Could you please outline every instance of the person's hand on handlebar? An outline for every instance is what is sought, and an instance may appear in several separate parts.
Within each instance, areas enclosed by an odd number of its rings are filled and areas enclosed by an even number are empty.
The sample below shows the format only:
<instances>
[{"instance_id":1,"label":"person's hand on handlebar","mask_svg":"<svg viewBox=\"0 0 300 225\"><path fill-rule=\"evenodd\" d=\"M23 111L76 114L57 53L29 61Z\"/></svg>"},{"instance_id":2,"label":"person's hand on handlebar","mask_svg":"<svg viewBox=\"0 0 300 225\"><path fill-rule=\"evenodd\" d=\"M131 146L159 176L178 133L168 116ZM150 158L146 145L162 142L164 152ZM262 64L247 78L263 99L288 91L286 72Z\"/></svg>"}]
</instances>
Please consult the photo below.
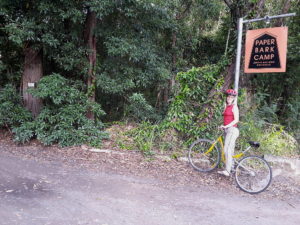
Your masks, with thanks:
<instances>
[{"instance_id":1,"label":"person's hand on handlebar","mask_svg":"<svg viewBox=\"0 0 300 225\"><path fill-rule=\"evenodd\" d=\"M222 125L218 127L218 129L223 130L225 130L227 128L223 125Z\"/></svg>"}]
</instances>

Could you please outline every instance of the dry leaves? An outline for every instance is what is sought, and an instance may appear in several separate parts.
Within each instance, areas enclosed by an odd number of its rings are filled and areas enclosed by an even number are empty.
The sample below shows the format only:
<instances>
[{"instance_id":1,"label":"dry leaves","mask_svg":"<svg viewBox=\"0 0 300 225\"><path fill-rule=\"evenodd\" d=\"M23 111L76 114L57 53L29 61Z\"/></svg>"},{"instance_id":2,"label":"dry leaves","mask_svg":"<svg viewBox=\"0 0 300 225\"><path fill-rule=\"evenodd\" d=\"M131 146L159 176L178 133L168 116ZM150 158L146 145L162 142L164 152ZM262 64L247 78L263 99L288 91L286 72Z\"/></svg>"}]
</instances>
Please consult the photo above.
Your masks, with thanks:
<instances>
[{"instance_id":1,"label":"dry leaves","mask_svg":"<svg viewBox=\"0 0 300 225\"><path fill-rule=\"evenodd\" d=\"M215 172L209 173L201 173L194 170L187 162L171 159L163 155L152 158L146 158L139 152L119 149L113 144L111 140L104 143L105 149L96 149L85 145L76 147L60 148L56 146L46 147L35 141L25 145L19 146L13 142L10 135L6 132L0 132L0 151L26 158L31 158L42 161L55 161L63 163L71 167L84 167L109 173L113 172L118 174L142 177L146 179L155 179L161 185L171 188L181 186L205 187L209 189L225 190L234 194L246 194L237 189L233 178L226 178L219 175ZM268 190L257 196L260 197L271 198L276 197L284 199L293 198L291 196L300 195L300 191L299 184L289 178L276 177ZM111 144L112 148L108 148ZM7 190L7 192L14 190Z\"/></svg>"}]
</instances>

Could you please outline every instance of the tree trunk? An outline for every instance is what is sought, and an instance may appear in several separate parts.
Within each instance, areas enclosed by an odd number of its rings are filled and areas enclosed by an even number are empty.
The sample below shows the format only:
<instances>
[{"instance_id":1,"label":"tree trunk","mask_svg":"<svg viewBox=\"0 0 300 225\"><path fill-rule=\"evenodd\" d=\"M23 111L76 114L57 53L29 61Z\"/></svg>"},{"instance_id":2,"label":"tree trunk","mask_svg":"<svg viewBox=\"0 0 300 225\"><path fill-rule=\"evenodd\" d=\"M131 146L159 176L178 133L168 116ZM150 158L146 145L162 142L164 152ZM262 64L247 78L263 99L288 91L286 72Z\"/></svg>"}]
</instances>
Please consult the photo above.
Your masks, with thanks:
<instances>
[{"instance_id":1,"label":"tree trunk","mask_svg":"<svg viewBox=\"0 0 300 225\"><path fill-rule=\"evenodd\" d=\"M289 10L291 6L291 4L290 0L285 0L283 4L281 14L285 14L288 13ZM282 26L283 24L283 22L284 18L281 18L277 19L277 20L274 25L276 27Z\"/></svg>"},{"instance_id":2,"label":"tree trunk","mask_svg":"<svg viewBox=\"0 0 300 225\"><path fill-rule=\"evenodd\" d=\"M256 18L260 17L264 10L265 0L260 0L255 2L248 0L249 1L235 0L224 0L225 4L227 5L230 10L232 22L236 30L238 26L237 20L238 22L238 18L244 17L250 14L252 13L250 12L255 12Z\"/></svg>"},{"instance_id":3,"label":"tree trunk","mask_svg":"<svg viewBox=\"0 0 300 225\"><path fill-rule=\"evenodd\" d=\"M177 58L176 46L177 40L177 35L175 31L172 36L172 51L173 49L172 58L172 76L170 82L170 90L172 90L175 85L176 70Z\"/></svg>"},{"instance_id":4,"label":"tree trunk","mask_svg":"<svg viewBox=\"0 0 300 225\"><path fill-rule=\"evenodd\" d=\"M177 54L176 50L177 36L176 32L174 31L172 35L172 61L171 76L167 81L166 85L158 90L156 105L157 108L161 109L161 107L166 106L168 105L169 99L170 94L173 89L175 85L176 72Z\"/></svg>"},{"instance_id":5,"label":"tree trunk","mask_svg":"<svg viewBox=\"0 0 300 225\"><path fill-rule=\"evenodd\" d=\"M168 104L170 92L172 91L175 85L176 72L177 54L176 50L177 36L176 32L173 32L172 37L172 65L171 78L170 78L168 83L168 87L165 88L164 97L164 105L166 105Z\"/></svg>"},{"instance_id":6,"label":"tree trunk","mask_svg":"<svg viewBox=\"0 0 300 225\"><path fill-rule=\"evenodd\" d=\"M37 83L41 78L43 73L42 60L42 51L40 50L35 50L30 47L26 47L24 51L25 55L24 72L23 70L22 81L22 92L24 105L32 114L35 117L39 114L42 107L42 101L40 98L36 98L27 92L27 90L31 84L37 85Z\"/></svg>"},{"instance_id":7,"label":"tree trunk","mask_svg":"<svg viewBox=\"0 0 300 225\"><path fill-rule=\"evenodd\" d=\"M93 102L95 102L96 84L95 85L96 78L95 80L96 59L96 38L94 32L95 32L96 24L96 13L91 11L92 10L88 9L87 18L86 17L84 36L84 41L86 46L88 50L88 54L87 56L89 65L88 70L88 74L87 83L89 100ZM90 119L94 119L94 115L92 111L88 111L87 116Z\"/></svg>"},{"instance_id":8,"label":"tree trunk","mask_svg":"<svg viewBox=\"0 0 300 225\"><path fill-rule=\"evenodd\" d=\"M177 55L176 49L177 41L177 35L176 31L173 31L172 36L172 47L171 45L172 51L172 67L171 76L168 80L165 87L161 88L158 93L157 98L156 105L160 108L163 104L163 106L167 106L169 102L169 97L176 83L175 80L177 72L176 73ZM186 0L188 1L183 1L181 7L183 8L179 8L177 13L175 15L175 20L179 21L185 18L189 13L191 8L194 1L192 0Z\"/></svg>"}]
</instances>

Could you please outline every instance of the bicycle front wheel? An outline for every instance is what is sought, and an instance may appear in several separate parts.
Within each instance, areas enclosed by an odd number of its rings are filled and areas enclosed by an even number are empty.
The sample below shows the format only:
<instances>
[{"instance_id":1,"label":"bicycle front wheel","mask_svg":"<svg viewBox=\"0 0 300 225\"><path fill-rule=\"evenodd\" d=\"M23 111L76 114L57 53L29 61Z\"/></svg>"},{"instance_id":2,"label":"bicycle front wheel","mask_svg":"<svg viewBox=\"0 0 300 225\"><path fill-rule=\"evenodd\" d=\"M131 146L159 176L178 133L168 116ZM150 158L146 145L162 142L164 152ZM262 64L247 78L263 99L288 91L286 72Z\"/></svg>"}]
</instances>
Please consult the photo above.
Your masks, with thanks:
<instances>
[{"instance_id":1,"label":"bicycle front wheel","mask_svg":"<svg viewBox=\"0 0 300 225\"><path fill-rule=\"evenodd\" d=\"M263 158L256 156L247 156L240 160L236 168L235 175L235 179L237 184L240 189L248 193L252 194L256 194L261 192L267 189L271 182L272 178L272 173L271 169L269 165Z\"/></svg>"},{"instance_id":2,"label":"bicycle front wheel","mask_svg":"<svg viewBox=\"0 0 300 225\"><path fill-rule=\"evenodd\" d=\"M217 167L220 161L220 152L216 146L214 145L212 141L205 139L198 139L198 140L192 143L189 148L188 157L189 161L193 168L201 172L207 172L211 171Z\"/></svg>"}]
</instances>

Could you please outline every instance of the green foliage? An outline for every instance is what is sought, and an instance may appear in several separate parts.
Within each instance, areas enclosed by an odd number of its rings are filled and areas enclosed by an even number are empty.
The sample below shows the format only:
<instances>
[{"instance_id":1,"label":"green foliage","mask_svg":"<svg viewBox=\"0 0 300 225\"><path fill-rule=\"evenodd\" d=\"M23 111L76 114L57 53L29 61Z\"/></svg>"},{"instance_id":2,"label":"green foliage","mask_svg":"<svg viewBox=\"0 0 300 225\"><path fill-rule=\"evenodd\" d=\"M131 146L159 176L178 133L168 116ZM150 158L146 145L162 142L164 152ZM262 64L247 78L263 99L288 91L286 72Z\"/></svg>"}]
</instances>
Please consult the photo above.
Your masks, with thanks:
<instances>
[{"instance_id":1,"label":"green foliage","mask_svg":"<svg viewBox=\"0 0 300 225\"><path fill-rule=\"evenodd\" d=\"M167 116L161 123L153 125L147 123L143 123L136 129L131 134L136 142L139 149L144 152L150 152L154 150L159 151L178 151L178 149L184 150L186 144L188 144L199 136L204 137L210 136L215 128L221 124L217 118L220 117L221 109L223 106L218 97L222 92L218 92L209 99L207 97L210 91L214 87L219 89L223 83L223 79L219 75L228 61L222 60L219 64L209 65L199 68L193 68L185 72L179 72L176 78L179 84L176 94L169 108ZM210 105L213 112L214 122L209 124L204 121L212 111L200 111L205 104Z\"/></svg>"},{"instance_id":2,"label":"green foliage","mask_svg":"<svg viewBox=\"0 0 300 225\"><path fill-rule=\"evenodd\" d=\"M296 139L290 134L285 131L283 126L276 124L271 124L257 118L252 118L248 115L243 122L240 127L241 132L241 136L239 139L240 145L246 146L246 140L252 140L257 141L261 143L261 147L257 150L257 154L268 154L282 156L295 156L299 154L298 145Z\"/></svg>"},{"instance_id":3,"label":"green foliage","mask_svg":"<svg viewBox=\"0 0 300 225\"><path fill-rule=\"evenodd\" d=\"M140 151L146 156L150 156L154 154L154 146L156 142L157 137L159 137L158 133L159 131L159 126L157 125L152 125L148 123L144 122L143 122L139 127L130 132L130 135L134 137L135 144Z\"/></svg>"},{"instance_id":4,"label":"green foliage","mask_svg":"<svg viewBox=\"0 0 300 225\"><path fill-rule=\"evenodd\" d=\"M19 126L18 126L13 129L14 135L15 133L14 139L16 142L21 143L29 142L34 136L35 138L35 127L36 125L34 121L30 121L32 122L27 122L23 123Z\"/></svg>"},{"instance_id":5,"label":"green foliage","mask_svg":"<svg viewBox=\"0 0 300 225\"><path fill-rule=\"evenodd\" d=\"M165 50L166 45L163 40L165 30L170 29L173 23L166 12L157 6L145 1L126 1L121 4L117 4L111 8L111 13L104 17L101 26L101 32L97 33L100 40L103 40L102 49L101 63L97 69L97 86L102 92L108 94L123 95L127 93L132 93L133 90L138 88L142 90L147 88L167 78L170 73L168 69L169 56Z\"/></svg>"},{"instance_id":6,"label":"green foliage","mask_svg":"<svg viewBox=\"0 0 300 225\"><path fill-rule=\"evenodd\" d=\"M123 106L128 98L133 92L142 93L149 104L154 106L157 94L161 87L166 86L171 75L182 68L186 68L196 64L203 63L203 58L218 59L224 50L216 46L217 51L207 51L203 44L207 42L211 45L215 44L214 38L203 38L208 31L212 37L217 29L213 29L219 21L219 16L223 6L220 2L216 0L207 2L202 0L192 1L192 5L188 8L189 2L179 1L159 1L155 0L145 1L126 1L92 0L85 1L71 0L55 0L51 1L43 0L34 1L6 0L0 2L0 21L3 25L0 31L1 36L0 43L1 51L5 48L6 58L3 67L3 76L0 81L9 82L12 78L10 71L14 72L13 82L19 83L21 78L24 47L29 46L43 51L43 67L46 74L57 73L62 74L70 79L86 78L88 65L86 57L88 53L82 35L85 31L87 8L96 13L97 21L95 32L97 49L97 64L95 68L97 99L106 111L118 113L120 118L124 113ZM172 46L173 33L177 35L175 46ZM180 19L176 18L185 11L187 6L186 15ZM172 62L172 57L177 57L177 62ZM112 95L115 101L110 101ZM217 46L221 46L221 40ZM199 58L199 54L204 57Z\"/></svg>"},{"instance_id":7,"label":"green foliage","mask_svg":"<svg viewBox=\"0 0 300 225\"><path fill-rule=\"evenodd\" d=\"M220 115L223 105L219 97L222 93L219 90L223 83L223 79L220 74L227 63L227 60L222 60L218 63L220 64L208 65L198 68L193 68L186 72L182 72L178 74L177 79L180 85L177 93L173 101L170 106L167 117L167 119L172 127L186 135L186 137L192 140L200 136L209 136L209 130L216 128L220 124L217 119ZM214 117L214 123L208 124L205 119L209 117ZM208 98L210 91L214 88L216 92ZM211 107L203 108L207 106Z\"/></svg>"},{"instance_id":8,"label":"green foliage","mask_svg":"<svg viewBox=\"0 0 300 225\"><path fill-rule=\"evenodd\" d=\"M116 1L114 6L108 7L110 10L108 14L103 17L96 32L97 40L100 40L99 46L101 50L101 54L99 54L99 63L96 70L97 82L97 96L104 96L98 100L106 111L119 112L120 115L124 115L125 105L129 97L135 92L143 94L149 104L153 106L155 102L154 98L157 96L157 84L166 83L170 75L170 52L168 48L170 42L168 34L173 25L173 21L166 9L158 4L153 4L152 1ZM154 90L150 95L146 95L150 90ZM114 96L114 101L110 101L110 96Z\"/></svg>"},{"instance_id":9,"label":"green foliage","mask_svg":"<svg viewBox=\"0 0 300 225\"><path fill-rule=\"evenodd\" d=\"M147 121L153 121L151 122L157 121L160 119L161 119L154 108L149 104L147 102L143 95L139 93L134 93L133 95L129 97L128 101L129 103L125 111L126 113L126 117L131 118L138 122Z\"/></svg>"},{"instance_id":10,"label":"green foliage","mask_svg":"<svg viewBox=\"0 0 300 225\"><path fill-rule=\"evenodd\" d=\"M293 133L295 138L297 139L299 147L300 149L300 93L293 98L291 98L287 103L287 107L285 117L286 117L285 121L284 121L288 130Z\"/></svg>"},{"instance_id":11,"label":"green foliage","mask_svg":"<svg viewBox=\"0 0 300 225\"><path fill-rule=\"evenodd\" d=\"M268 154L284 156L294 156L299 154L299 146L295 138L290 134L287 131L282 125L278 124L278 119L276 115L277 108L273 105L269 106L266 104L265 99L269 95L258 93L251 100L244 98L247 96L245 92L245 95L240 99L240 103L243 107L241 108L240 129L240 137L239 139L240 145L245 146L248 140L258 141L261 143L261 147L257 151L258 154Z\"/></svg>"},{"instance_id":12,"label":"green foliage","mask_svg":"<svg viewBox=\"0 0 300 225\"><path fill-rule=\"evenodd\" d=\"M158 153L177 154L177 151L180 155L185 149L185 147L181 137L180 137L178 132L177 132L172 128L168 127L168 123L164 122L157 124L152 124L148 122L139 123L137 127L127 132L126 135L133 138L135 148L139 149L145 156L151 156L154 154Z\"/></svg>"},{"instance_id":13,"label":"green foliage","mask_svg":"<svg viewBox=\"0 0 300 225\"><path fill-rule=\"evenodd\" d=\"M184 1L180 0L132 0L128 1L94 0L81 1L77 0L25 0L1 0L0 5L0 82L2 86L6 84L20 85L24 64L24 48L28 47L43 52L43 74L63 74L46 77L39 83L39 88L29 91L34 95L43 99L44 108L39 117L32 123L29 113L22 108L21 103L16 92L3 91L11 94L2 99L0 109L1 113L0 126L15 128L16 140L23 142L36 136L46 144L58 143L65 145L96 141L98 127L102 127L100 120L103 111L99 105L87 101L88 97L95 89L96 99L107 113L106 120L112 121L125 115L137 121L164 121L158 125L142 125L136 137L147 143L144 147L142 141L137 141L146 152L159 148L172 151L182 144L179 139L188 142L199 136L210 137L215 129L221 122L222 101L219 91L224 81L220 73L228 62L220 57L224 54L228 33L229 35L227 53L228 58L235 54L236 44L235 26L237 17L254 18L259 15L271 14L276 15L281 13L284 1L279 2L268 0L258 10L257 3L262 1L250 0L226 1L232 3L229 10L224 1L214 0L209 1L203 0ZM258 135L265 137L269 133L276 133L281 125L285 127L281 133L293 134L299 142L300 75L299 56L299 16L284 19L284 24L289 26L288 55L287 73L278 74L267 74L251 75L251 83L244 84L255 94L256 101L242 117L241 129L254 138ZM97 21L95 32L97 53L97 62L95 70L96 82L89 89L71 80L87 80L88 52L83 37L88 9L96 13ZM96 118L95 124L84 117L88 110L95 112ZM299 1L291 1L291 12L300 13ZM174 90L170 90L169 82L178 71L186 71L178 74ZM266 27L265 22L246 25L248 29ZM169 100L160 105L159 111L154 106L163 97ZM160 118L163 110L167 111L166 119ZM283 135L275 135L278 141ZM246 96L240 96L241 101Z\"/></svg>"},{"instance_id":14,"label":"green foliage","mask_svg":"<svg viewBox=\"0 0 300 225\"><path fill-rule=\"evenodd\" d=\"M86 143L95 146L99 146L103 138L107 137L106 133L102 131L103 125L99 118L104 114L99 104L89 101L87 96L78 88L78 84L73 84L58 74L51 75L41 79L36 89L31 89L29 92L34 96L43 99L44 107L36 119L32 122L23 124L21 127L14 129L16 136L15 140L22 142L28 141L34 134L44 145L49 145L57 143L61 146L79 145ZM87 119L86 114L90 110L95 114L95 121Z\"/></svg>"},{"instance_id":15,"label":"green foliage","mask_svg":"<svg viewBox=\"0 0 300 225\"><path fill-rule=\"evenodd\" d=\"M7 85L2 89L0 91L0 127L12 128L20 126L21 124L32 120L32 116L31 116L30 112L23 108L20 97L15 88L11 85Z\"/></svg>"}]
</instances>

